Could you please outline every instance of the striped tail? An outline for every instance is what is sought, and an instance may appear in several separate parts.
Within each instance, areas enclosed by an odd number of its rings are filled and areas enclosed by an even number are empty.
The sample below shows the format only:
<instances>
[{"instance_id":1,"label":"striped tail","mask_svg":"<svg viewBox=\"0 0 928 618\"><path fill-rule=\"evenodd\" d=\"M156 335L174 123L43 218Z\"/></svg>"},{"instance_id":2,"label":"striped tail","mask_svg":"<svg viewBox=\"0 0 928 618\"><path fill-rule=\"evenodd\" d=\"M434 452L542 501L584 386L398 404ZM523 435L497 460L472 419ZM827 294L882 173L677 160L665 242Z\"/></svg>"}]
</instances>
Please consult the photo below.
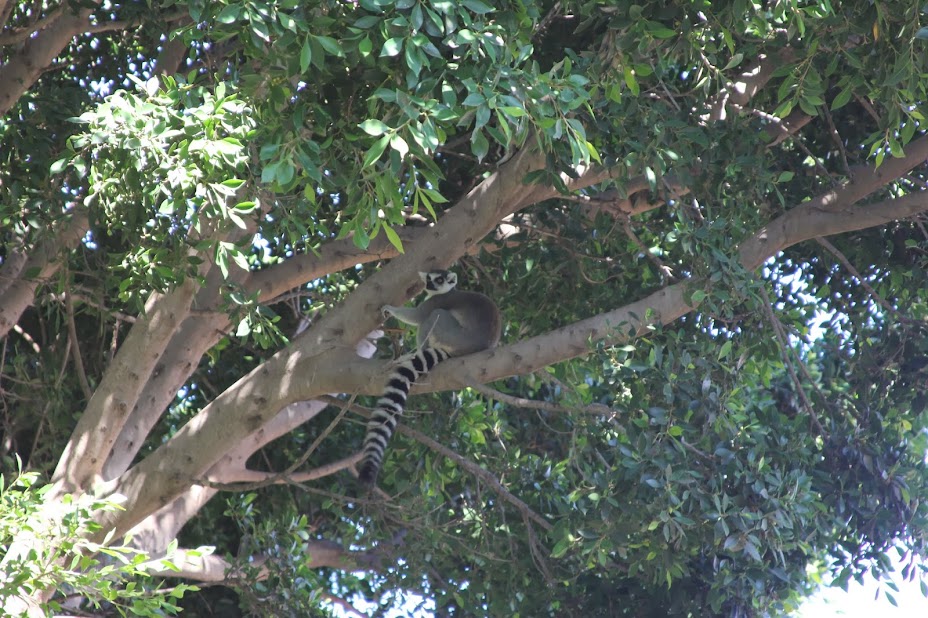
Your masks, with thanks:
<instances>
[{"instance_id":1,"label":"striped tail","mask_svg":"<svg viewBox=\"0 0 928 618\"><path fill-rule=\"evenodd\" d=\"M372 486L382 465L387 443L395 430L398 420L404 409L411 385L422 375L428 372L440 362L448 358L449 354L440 349L428 347L420 349L414 353L400 358L399 363L388 379L383 396L378 401L367 424L367 430L362 449L363 456L360 464L359 481L366 486Z\"/></svg>"}]
</instances>

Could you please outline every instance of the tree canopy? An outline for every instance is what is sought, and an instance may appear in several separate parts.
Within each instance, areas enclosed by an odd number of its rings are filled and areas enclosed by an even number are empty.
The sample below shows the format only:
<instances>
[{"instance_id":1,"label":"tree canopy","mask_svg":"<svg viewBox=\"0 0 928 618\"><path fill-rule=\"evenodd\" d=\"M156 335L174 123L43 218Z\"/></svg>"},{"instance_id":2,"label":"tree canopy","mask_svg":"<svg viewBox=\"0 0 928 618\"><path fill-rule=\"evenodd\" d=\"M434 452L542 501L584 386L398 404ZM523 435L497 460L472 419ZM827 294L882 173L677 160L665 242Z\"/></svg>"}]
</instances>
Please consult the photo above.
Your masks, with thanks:
<instances>
[{"instance_id":1,"label":"tree canopy","mask_svg":"<svg viewBox=\"0 0 928 618\"><path fill-rule=\"evenodd\" d=\"M927 592L926 369L928 302L928 138L925 131L927 17L916 2L585 1L293 0L26 3L0 0L0 452L6 472L0 498L1 598L6 614L153 614L309 615L368 601L381 609L419 607L443 615L532 616L764 615L791 611L822 580L841 586L870 572L892 599L892 577L919 580ZM353 478L365 422L394 359L414 346L413 334L382 318L380 307L410 301L421 289L418 272L453 265L464 288L490 295L504 314L503 340L496 349L443 362L417 385L374 492L366 495Z\"/></svg>"}]
</instances>

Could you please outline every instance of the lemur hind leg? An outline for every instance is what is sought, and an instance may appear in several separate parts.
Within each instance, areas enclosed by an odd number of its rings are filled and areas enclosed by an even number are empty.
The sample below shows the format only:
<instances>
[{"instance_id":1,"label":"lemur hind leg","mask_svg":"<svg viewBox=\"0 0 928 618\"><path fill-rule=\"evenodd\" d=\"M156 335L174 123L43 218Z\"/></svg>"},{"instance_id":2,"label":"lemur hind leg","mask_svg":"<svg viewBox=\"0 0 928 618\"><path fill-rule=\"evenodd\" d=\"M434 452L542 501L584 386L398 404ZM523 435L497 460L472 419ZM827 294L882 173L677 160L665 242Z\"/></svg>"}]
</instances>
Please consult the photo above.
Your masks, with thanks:
<instances>
[{"instance_id":1,"label":"lemur hind leg","mask_svg":"<svg viewBox=\"0 0 928 618\"><path fill-rule=\"evenodd\" d=\"M417 334L417 344L419 348L429 347L440 349L453 356L459 354L458 350L466 347L473 338L461 325L451 312L443 309L435 309L429 315L419 326Z\"/></svg>"}]
</instances>

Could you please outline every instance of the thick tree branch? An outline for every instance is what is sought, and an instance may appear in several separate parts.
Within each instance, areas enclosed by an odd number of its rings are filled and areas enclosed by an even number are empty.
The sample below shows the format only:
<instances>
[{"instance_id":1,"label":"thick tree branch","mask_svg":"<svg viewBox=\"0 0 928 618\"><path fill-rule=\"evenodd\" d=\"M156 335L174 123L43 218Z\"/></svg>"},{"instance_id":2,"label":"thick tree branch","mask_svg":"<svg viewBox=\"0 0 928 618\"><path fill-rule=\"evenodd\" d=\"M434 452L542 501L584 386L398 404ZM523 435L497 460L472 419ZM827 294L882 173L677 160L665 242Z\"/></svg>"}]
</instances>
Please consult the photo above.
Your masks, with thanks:
<instances>
[{"instance_id":1,"label":"thick tree branch","mask_svg":"<svg viewBox=\"0 0 928 618\"><path fill-rule=\"evenodd\" d=\"M215 462L227 444L239 442L271 417L274 411L295 400L313 398L325 392L375 393L380 390L385 363L358 359L345 345L373 328L379 318L378 307L385 302L398 303L416 291L415 271L447 265L491 230L502 216L551 193L548 189L525 190L519 183L525 172L540 164L538 157L526 157L527 149L470 193L402 255L365 282L339 310L329 312L290 349L278 353L219 396L161 448L110 486L129 497L127 513L107 515L118 532L123 532L158 506L174 499L193 478L200 478ZM687 290L700 282L680 282L627 306L509 346L442 363L418 390L438 390L464 387L473 381L486 382L510 375L530 373L550 364L589 353L591 342L609 345L634 339L657 324L667 324L692 310ZM918 194L878 205L848 207L838 213L823 210L818 199L801 205L772 222L742 244L739 258L750 271L783 248L812 237L878 225L928 209L924 195ZM863 196L892 179L883 178L883 183L854 182L846 194ZM916 148L928 146L928 138L912 144Z\"/></svg>"},{"instance_id":2,"label":"thick tree branch","mask_svg":"<svg viewBox=\"0 0 928 618\"><path fill-rule=\"evenodd\" d=\"M0 0L0 30L2 30L6 25L16 5L16 3L11 0Z\"/></svg>"},{"instance_id":3,"label":"thick tree branch","mask_svg":"<svg viewBox=\"0 0 928 618\"><path fill-rule=\"evenodd\" d=\"M219 461L206 473L205 478L219 482L251 482L263 480L255 476L263 474L246 469L247 460L259 449L317 416L329 403L322 401L299 401L287 406L260 428L252 432L237 445L227 450ZM131 532L136 546L152 553L163 552L185 524L216 494L219 488L213 486L191 485L183 494L164 506L133 528ZM289 480L300 482L310 481L309 474L320 478L352 465L352 458L313 468L304 477L301 473L293 474ZM356 346L356 352L360 357L369 358L376 352L376 347L372 341L383 334L379 331L374 331Z\"/></svg>"},{"instance_id":4,"label":"thick tree branch","mask_svg":"<svg viewBox=\"0 0 928 618\"><path fill-rule=\"evenodd\" d=\"M180 570L167 569L163 570L156 568L161 558L157 558L148 563L153 566L147 572L157 577L178 577L205 583L231 583L243 576L234 565L224 558L213 554L205 554L184 549L179 549L170 555L171 562ZM385 551L351 551L332 541L317 540L306 542L306 565L310 568L333 568L347 570L379 570L385 556ZM255 577L258 582L268 578L269 570L266 566L267 558L263 556L254 556L249 559L249 565L260 569Z\"/></svg>"},{"instance_id":5,"label":"thick tree branch","mask_svg":"<svg viewBox=\"0 0 928 618\"><path fill-rule=\"evenodd\" d=\"M85 31L90 25L88 18L93 13L94 8L83 8L76 13L64 12L59 18L54 20L34 36L27 38L21 50L10 58L8 62L0 67L0 112L0 116L6 116L22 95L30 89L36 81L70 42L73 37Z\"/></svg>"},{"instance_id":6,"label":"thick tree branch","mask_svg":"<svg viewBox=\"0 0 928 618\"><path fill-rule=\"evenodd\" d=\"M219 309L223 301L221 291L228 284L245 280L250 274L237 268L230 276L231 281L227 281L217 266L204 264L203 269L208 268L205 284L197 292L192 304L197 310L181 316L182 324L170 334L161 359L147 380L117 438L102 471L104 480L109 480L126 471L149 433L175 396L177 392L196 369L200 360L207 350L217 343L230 327L229 314ZM226 239L234 239L245 233L237 230Z\"/></svg>"},{"instance_id":7,"label":"thick tree branch","mask_svg":"<svg viewBox=\"0 0 928 618\"><path fill-rule=\"evenodd\" d=\"M161 357L166 344L182 319L187 315L194 295L196 284L193 278L187 278L181 286L166 295L154 292L148 301L144 318L134 324L129 334L87 405L58 464L53 479L62 493L79 489L88 489L99 475L117 437L144 386Z\"/></svg>"},{"instance_id":8,"label":"thick tree branch","mask_svg":"<svg viewBox=\"0 0 928 618\"><path fill-rule=\"evenodd\" d=\"M48 27L62 16L66 5L62 5L52 11L47 15L39 19L34 23L27 27L13 29L7 32L0 34L0 46L12 45L24 41L35 33ZM4 3L0 3L0 16L5 12Z\"/></svg>"},{"instance_id":9,"label":"thick tree branch","mask_svg":"<svg viewBox=\"0 0 928 618\"><path fill-rule=\"evenodd\" d=\"M738 76L736 80L728 83L719 93L710 104L710 112L706 119L710 121L722 121L726 119L728 106L733 106L737 109L746 106L770 80L775 70L791 60L795 52L790 48L782 48L772 55L760 54L754 62Z\"/></svg>"},{"instance_id":10,"label":"thick tree branch","mask_svg":"<svg viewBox=\"0 0 928 618\"><path fill-rule=\"evenodd\" d=\"M287 291L313 280L357 265L395 257L400 254L384 235L380 235L364 250L357 248L351 237L325 243L314 253L308 252L293 257L279 264L251 273L242 284L248 293L259 292L259 300L265 303ZM404 245L411 244L424 233L427 228L403 227L395 230L400 237Z\"/></svg>"},{"instance_id":11,"label":"thick tree branch","mask_svg":"<svg viewBox=\"0 0 928 618\"><path fill-rule=\"evenodd\" d=\"M850 205L846 202L839 207L833 203L822 204L819 198L789 211L765 226L741 245L739 251L740 262L749 270L755 270L766 260L785 248L810 239L880 226L895 220L905 219L928 210L928 192L922 191L873 204L860 204Z\"/></svg>"},{"instance_id":12,"label":"thick tree branch","mask_svg":"<svg viewBox=\"0 0 928 618\"><path fill-rule=\"evenodd\" d=\"M513 375L524 375L551 364L590 353L590 343L613 345L633 340L657 324L668 324L695 308L688 301L687 289L700 286L699 281L682 281L626 306L511 345L465 357L449 359L430 372L428 382L413 386L413 393L465 388L473 380L484 383ZM788 247L813 238L873 227L928 211L928 190L881 203L850 206L839 212L826 211L811 201L789 211L766 226L742 243L739 254L742 265L749 270L755 270L765 261ZM340 385L348 392L355 392L365 384L346 381ZM377 392L369 386L361 392Z\"/></svg>"},{"instance_id":13,"label":"thick tree branch","mask_svg":"<svg viewBox=\"0 0 928 618\"><path fill-rule=\"evenodd\" d=\"M88 229L88 220L83 210L72 214L69 220L63 223L58 231L38 244L30 253L23 264L20 254L24 255L26 251L21 251L12 259L4 263L0 270L0 279L5 285L3 296L0 300L0 337L4 336L19 319L22 314L34 301L35 291L39 284L45 281L57 272L68 250L72 249L77 245Z\"/></svg>"}]
</instances>

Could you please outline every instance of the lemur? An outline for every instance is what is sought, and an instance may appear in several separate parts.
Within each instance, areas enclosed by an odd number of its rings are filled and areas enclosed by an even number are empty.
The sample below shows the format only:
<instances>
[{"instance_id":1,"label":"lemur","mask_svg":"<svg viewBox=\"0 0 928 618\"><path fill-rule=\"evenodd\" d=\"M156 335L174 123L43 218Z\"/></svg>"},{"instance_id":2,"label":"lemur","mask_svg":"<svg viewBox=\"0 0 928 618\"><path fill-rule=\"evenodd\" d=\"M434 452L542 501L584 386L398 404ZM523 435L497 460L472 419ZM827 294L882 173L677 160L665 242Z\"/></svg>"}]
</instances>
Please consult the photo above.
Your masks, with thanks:
<instances>
[{"instance_id":1,"label":"lemur","mask_svg":"<svg viewBox=\"0 0 928 618\"><path fill-rule=\"evenodd\" d=\"M499 340L501 331L501 316L496 304L488 297L480 293L456 290L457 276L451 271L439 270L419 274L426 285L427 300L412 308L385 306L381 310L385 317L393 316L402 322L418 327L416 352L401 357L387 380L383 396L379 399L368 423L362 450L363 455L359 468L359 481L368 488L374 483L383 461L386 445L396 427L399 415L403 412L411 385L440 362L451 357L462 356L495 347Z\"/></svg>"}]
</instances>

